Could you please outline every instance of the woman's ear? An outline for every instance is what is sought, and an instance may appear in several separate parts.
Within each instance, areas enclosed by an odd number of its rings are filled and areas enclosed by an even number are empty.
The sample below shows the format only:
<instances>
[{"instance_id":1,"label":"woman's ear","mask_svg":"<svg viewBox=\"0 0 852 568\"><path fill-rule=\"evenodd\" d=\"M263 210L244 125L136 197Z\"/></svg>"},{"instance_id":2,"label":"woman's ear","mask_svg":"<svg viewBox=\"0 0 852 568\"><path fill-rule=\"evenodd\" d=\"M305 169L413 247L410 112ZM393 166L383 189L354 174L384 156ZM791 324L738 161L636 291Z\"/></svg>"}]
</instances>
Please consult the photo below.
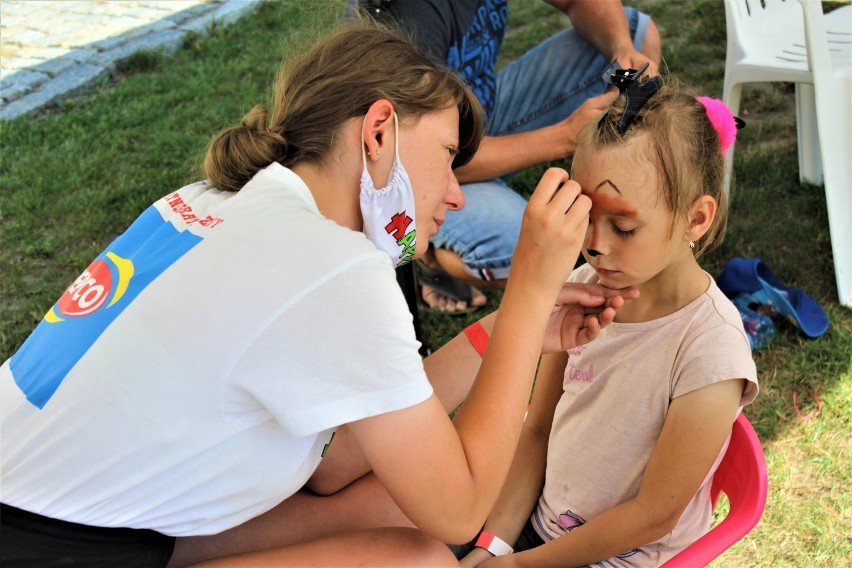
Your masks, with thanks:
<instances>
[{"instance_id":1,"label":"woman's ear","mask_svg":"<svg viewBox=\"0 0 852 568\"><path fill-rule=\"evenodd\" d=\"M711 228L717 209L717 204L714 198L705 194L695 199L689 207L687 231L686 235L688 240L695 241L699 240Z\"/></svg>"},{"instance_id":2,"label":"woman's ear","mask_svg":"<svg viewBox=\"0 0 852 568\"><path fill-rule=\"evenodd\" d=\"M392 103L386 99L379 99L371 105L367 112L363 125L362 136L368 157L373 160L379 159L382 151L388 142L394 140L390 133L392 132L394 116L394 108Z\"/></svg>"}]
</instances>

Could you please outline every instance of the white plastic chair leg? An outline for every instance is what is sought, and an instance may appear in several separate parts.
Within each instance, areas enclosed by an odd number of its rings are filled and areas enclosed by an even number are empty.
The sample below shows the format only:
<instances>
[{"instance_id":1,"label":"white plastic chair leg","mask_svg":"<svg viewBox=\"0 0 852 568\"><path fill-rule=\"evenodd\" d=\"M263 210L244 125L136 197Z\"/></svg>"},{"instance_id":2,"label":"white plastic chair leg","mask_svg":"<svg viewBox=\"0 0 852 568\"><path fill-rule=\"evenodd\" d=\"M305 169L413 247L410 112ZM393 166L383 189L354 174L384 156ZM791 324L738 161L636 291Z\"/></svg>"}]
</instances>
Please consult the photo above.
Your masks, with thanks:
<instances>
[{"instance_id":1,"label":"white plastic chair leg","mask_svg":"<svg viewBox=\"0 0 852 568\"><path fill-rule=\"evenodd\" d=\"M796 83L795 87L798 151L800 182L818 185L823 185L823 170L817 123L814 85L806 83Z\"/></svg>"},{"instance_id":2,"label":"white plastic chair leg","mask_svg":"<svg viewBox=\"0 0 852 568\"><path fill-rule=\"evenodd\" d=\"M723 88L723 100L735 116L738 115L741 102L741 98L743 83L734 83L728 84L727 81ZM725 192L730 204L730 191L733 168L733 158L736 142L728 150L725 162Z\"/></svg>"}]
</instances>

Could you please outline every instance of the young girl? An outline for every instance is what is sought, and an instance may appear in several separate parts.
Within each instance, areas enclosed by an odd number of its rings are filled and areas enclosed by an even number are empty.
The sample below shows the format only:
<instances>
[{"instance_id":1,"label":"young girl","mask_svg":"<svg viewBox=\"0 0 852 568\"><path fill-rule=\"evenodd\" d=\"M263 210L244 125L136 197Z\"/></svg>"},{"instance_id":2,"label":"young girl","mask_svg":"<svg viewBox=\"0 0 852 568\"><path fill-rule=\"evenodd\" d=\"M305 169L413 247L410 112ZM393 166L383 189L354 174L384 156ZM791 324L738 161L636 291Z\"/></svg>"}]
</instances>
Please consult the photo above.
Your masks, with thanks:
<instances>
[{"instance_id":1,"label":"young girl","mask_svg":"<svg viewBox=\"0 0 852 568\"><path fill-rule=\"evenodd\" d=\"M680 88L649 82L641 84L649 97L643 107L621 94L600 120L586 130L575 155L572 176L593 203L583 251L587 263L574 271L569 280L620 288L631 285L641 290L640 298L626 305L595 342L543 358L530 409L510 475L475 547L461 564L486 566L539 565L651 566L663 563L707 531L711 514L709 495L711 478L726 448L734 418L757 394L756 370L738 313L696 259L719 243L724 230L728 205L723 186L724 154L735 134L734 116L718 101L694 97Z\"/></svg>"}]
</instances>

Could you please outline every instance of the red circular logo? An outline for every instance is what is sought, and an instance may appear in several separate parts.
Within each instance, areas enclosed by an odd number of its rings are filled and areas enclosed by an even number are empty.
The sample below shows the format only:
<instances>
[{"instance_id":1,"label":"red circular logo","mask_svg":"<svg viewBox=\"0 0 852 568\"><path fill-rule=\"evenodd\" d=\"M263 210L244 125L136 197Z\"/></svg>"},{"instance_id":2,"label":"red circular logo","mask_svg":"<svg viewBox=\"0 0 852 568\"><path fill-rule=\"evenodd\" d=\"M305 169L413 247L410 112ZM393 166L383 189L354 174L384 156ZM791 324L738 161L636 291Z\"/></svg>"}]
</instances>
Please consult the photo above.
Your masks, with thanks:
<instances>
[{"instance_id":1,"label":"red circular logo","mask_svg":"<svg viewBox=\"0 0 852 568\"><path fill-rule=\"evenodd\" d=\"M59 310L64 316L75 317L85 316L92 313L102 306L110 294L112 287L112 275L108 265L104 260L96 260L87 268L63 294L58 303Z\"/></svg>"}]
</instances>

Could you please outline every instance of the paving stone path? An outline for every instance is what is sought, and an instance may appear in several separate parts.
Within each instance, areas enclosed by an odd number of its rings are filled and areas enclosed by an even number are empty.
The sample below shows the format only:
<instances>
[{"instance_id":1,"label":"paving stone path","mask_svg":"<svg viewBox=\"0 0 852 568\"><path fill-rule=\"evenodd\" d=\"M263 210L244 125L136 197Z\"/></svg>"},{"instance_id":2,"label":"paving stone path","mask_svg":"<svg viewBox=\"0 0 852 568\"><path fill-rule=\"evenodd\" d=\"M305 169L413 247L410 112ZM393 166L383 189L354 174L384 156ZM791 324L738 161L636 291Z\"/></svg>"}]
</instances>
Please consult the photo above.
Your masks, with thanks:
<instances>
[{"instance_id":1,"label":"paving stone path","mask_svg":"<svg viewBox=\"0 0 852 568\"><path fill-rule=\"evenodd\" d=\"M0 0L0 120L8 120L33 112L49 104L71 96L90 83L109 73L119 61L143 50L159 50L171 53L180 47L188 33L205 34L214 22L218 25L227 25L256 8L261 0Z\"/></svg>"}]
</instances>

